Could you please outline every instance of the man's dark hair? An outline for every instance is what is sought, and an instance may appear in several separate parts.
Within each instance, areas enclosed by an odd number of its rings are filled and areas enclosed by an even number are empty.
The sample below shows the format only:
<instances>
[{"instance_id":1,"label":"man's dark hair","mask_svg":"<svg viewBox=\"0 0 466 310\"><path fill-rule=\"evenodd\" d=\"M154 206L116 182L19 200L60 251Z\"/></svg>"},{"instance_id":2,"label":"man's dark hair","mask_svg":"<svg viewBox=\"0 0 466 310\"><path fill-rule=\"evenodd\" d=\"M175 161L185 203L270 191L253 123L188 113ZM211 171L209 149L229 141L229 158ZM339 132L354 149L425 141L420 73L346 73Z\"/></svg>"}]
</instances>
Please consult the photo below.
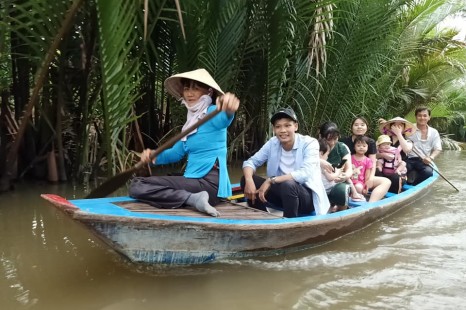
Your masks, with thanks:
<instances>
[{"instance_id":1,"label":"man's dark hair","mask_svg":"<svg viewBox=\"0 0 466 310\"><path fill-rule=\"evenodd\" d=\"M416 117L418 113L423 111L427 110L429 116L431 116L431 112L430 108L429 108L425 106L419 106L421 107L417 107L415 110L415 115Z\"/></svg>"}]
</instances>

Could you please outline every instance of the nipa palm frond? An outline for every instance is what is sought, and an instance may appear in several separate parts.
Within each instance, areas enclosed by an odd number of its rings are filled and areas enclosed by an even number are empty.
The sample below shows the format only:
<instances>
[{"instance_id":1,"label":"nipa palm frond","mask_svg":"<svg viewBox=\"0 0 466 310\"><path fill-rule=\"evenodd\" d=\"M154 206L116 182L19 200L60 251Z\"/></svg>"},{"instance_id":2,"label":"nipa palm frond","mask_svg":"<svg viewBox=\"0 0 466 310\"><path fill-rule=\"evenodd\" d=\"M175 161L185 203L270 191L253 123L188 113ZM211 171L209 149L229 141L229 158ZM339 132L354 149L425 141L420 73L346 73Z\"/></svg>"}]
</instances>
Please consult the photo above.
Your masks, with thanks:
<instances>
[{"instance_id":1,"label":"nipa palm frond","mask_svg":"<svg viewBox=\"0 0 466 310\"><path fill-rule=\"evenodd\" d=\"M70 7L73 1L69 0L56 1L40 0L28 0L14 5L14 10L11 10L10 23L12 30L21 40L17 43L28 46L28 55L20 55L26 57L35 62L39 65L50 44L53 40L62 25L64 15Z\"/></svg>"},{"instance_id":2,"label":"nipa palm frond","mask_svg":"<svg viewBox=\"0 0 466 310\"><path fill-rule=\"evenodd\" d=\"M105 124L104 135L104 142L106 147L108 174L115 174L115 169L114 160L120 140L124 139L124 130L127 124L132 120L129 116L131 111L132 106L137 96L135 89L137 82L136 72L138 71L138 62L132 59L133 47L135 43L137 33L135 30L137 15L137 3L133 1L109 1L97 0L97 8L99 24L99 38L100 43L99 50L101 59L103 94L103 100L102 100ZM126 153L117 152L122 156L126 158Z\"/></svg>"}]
</instances>

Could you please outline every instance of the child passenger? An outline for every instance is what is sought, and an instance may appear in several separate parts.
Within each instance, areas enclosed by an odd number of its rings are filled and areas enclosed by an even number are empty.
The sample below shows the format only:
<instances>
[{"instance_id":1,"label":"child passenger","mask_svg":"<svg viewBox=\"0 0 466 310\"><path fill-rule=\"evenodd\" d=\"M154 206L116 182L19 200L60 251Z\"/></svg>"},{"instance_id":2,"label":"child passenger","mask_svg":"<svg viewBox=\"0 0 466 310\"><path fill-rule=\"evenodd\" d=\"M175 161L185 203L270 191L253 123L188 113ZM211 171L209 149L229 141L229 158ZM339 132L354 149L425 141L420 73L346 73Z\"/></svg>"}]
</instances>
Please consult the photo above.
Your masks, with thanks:
<instances>
[{"instance_id":1,"label":"child passenger","mask_svg":"<svg viewBox=\"0 0 466 310\"><path fill-rule=\"evenodd\" d=\"M342 168L335 168L330 172L322 167L321 166L322 181L325 189L330 201L331 206L328 213L332 213L338 211L343 210L347 208L347 200L339 202L332 198L331 192L335 185L337 184L335 180L339 179L342 173ZM327 161L330 152L330 148L326 140L321 138L319 141L319 151L320 159Z\"/></svg>"},{"instance_id":2,"label":"child passenger","mask_svg":"<svg viewBox=\"0 0 466 310\"><path fill-rule=\"evenodd\" d=\"M353 168L353 175L351 179L358 194L366 195L368 191L366 180L368 180L371 175L373 167L373 161L368 157L364 155L368 151L369 138L361 135L355 137L354 142L355 153L351 157Z\"/></svg>"},{"instance_id":3,"label":"child passenger","mask_svg":"<svg viewBox=\"0 0 466 310\"><path fill-rule=\"evenodd\" d=\"M401 176L405 176L407 172L406 162L402 160L401 151L401 147L395 147L391 145L391 138L387 135L380 135L377 140L376 144L378 149L378 153L385 154L391 154L391 159L379 158L377 162L377 170L385 176L389 176L395 173Z\"/></svg>"},{"instance_id":4,"label":"child passenger","mask_svg":"<svg viewBox=\"0 0 466 310\"><path fill-rule=\"evenodd\" d=\"M341 182L342 174L344 177L344 172L342 168L334 167L331 173L323 167L321 167L322 179L324 186L330 201L331 206L328 213L333 213L339 211L346 210L348 207L348 203L347 199L337 199L342 196L334 194L332 191L337 183L337 181ZM319 139L320 155L321 160L327 161L330 151L330 147L326 139ZM352 182L348 178L348 180L342 182L347 183L346 191L347 193L346 197L351 192L354 194L352 198L353 201L365 201L364 196L357 193Z\"/></svg>"}]
</instances>

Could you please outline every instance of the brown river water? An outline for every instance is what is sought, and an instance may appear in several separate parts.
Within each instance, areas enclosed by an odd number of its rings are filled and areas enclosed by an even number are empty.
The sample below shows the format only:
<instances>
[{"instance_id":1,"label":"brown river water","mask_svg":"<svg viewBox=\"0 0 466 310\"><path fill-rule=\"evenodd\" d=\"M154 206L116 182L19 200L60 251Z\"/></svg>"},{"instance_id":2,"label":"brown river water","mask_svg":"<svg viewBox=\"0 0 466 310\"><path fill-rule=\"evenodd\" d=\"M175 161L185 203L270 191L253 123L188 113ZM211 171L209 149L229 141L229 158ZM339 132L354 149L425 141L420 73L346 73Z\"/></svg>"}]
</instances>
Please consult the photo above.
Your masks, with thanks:
<instances>
[{"instance_id":1,"label":"brown river water","mask_svg":"<svg viewBox=\"0 0 466 310\"><path fill-rule=\"evenodd\" d=\"M440 171L459 189L458 193L441 177L426 196L396 213L359 231L317 248L290 255L259 259L233 260L199 266L171 267L135 265L111 250L91 233L40 198L40 193L55 193L71 199L83 198L83 189L64 184L30 183L17 184L16 190L0 195L0 309L103 309L107 310L172 309L226 310L235 309L458 309L464 308L466 280L466 189L464 164L466 152L445 152L436 160Z\"/></svg>"}]
</instances>

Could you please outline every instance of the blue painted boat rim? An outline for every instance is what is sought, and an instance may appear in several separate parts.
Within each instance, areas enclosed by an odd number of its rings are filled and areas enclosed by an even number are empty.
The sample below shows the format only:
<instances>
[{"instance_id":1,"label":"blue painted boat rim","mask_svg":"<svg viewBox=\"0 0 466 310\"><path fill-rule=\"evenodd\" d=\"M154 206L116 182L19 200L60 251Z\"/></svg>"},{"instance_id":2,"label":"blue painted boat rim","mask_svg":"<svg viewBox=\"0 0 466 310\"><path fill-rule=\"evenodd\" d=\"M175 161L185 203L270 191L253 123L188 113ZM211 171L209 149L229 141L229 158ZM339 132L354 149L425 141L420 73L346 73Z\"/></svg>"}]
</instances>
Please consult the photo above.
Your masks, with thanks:
<instances>
[{"instance_id":1,"label":"blue painted boat rim","mask_svg":"<svg viewBox=\"0 0 466 310\"><path fill-rule=\"evenodd\" d=\"M402 192L379 201L370 203L366 202L358 203L359 206L342 211L324 215L316 215L293 218L259 219L252 220L240 219L231 219L196 217L192 217L173 215L139 213L128 210L113 203L116 202L136 202L136 200L126 196L94 199L86 199L70 200L68 201L80 209L75 212L75 216L85 218L95 216L106 217L110 220L135 219L139 219L147 221L161 221L199 223L206 223L226 225L268 225L281 225L305 223L331 222L348 216L366 212L371 209L392 205L403 201L407 201L410 197L414 196L420 191L430 186L440 177L435 171L433 176L425 181Z\"/></svg>"}]
</instances>

